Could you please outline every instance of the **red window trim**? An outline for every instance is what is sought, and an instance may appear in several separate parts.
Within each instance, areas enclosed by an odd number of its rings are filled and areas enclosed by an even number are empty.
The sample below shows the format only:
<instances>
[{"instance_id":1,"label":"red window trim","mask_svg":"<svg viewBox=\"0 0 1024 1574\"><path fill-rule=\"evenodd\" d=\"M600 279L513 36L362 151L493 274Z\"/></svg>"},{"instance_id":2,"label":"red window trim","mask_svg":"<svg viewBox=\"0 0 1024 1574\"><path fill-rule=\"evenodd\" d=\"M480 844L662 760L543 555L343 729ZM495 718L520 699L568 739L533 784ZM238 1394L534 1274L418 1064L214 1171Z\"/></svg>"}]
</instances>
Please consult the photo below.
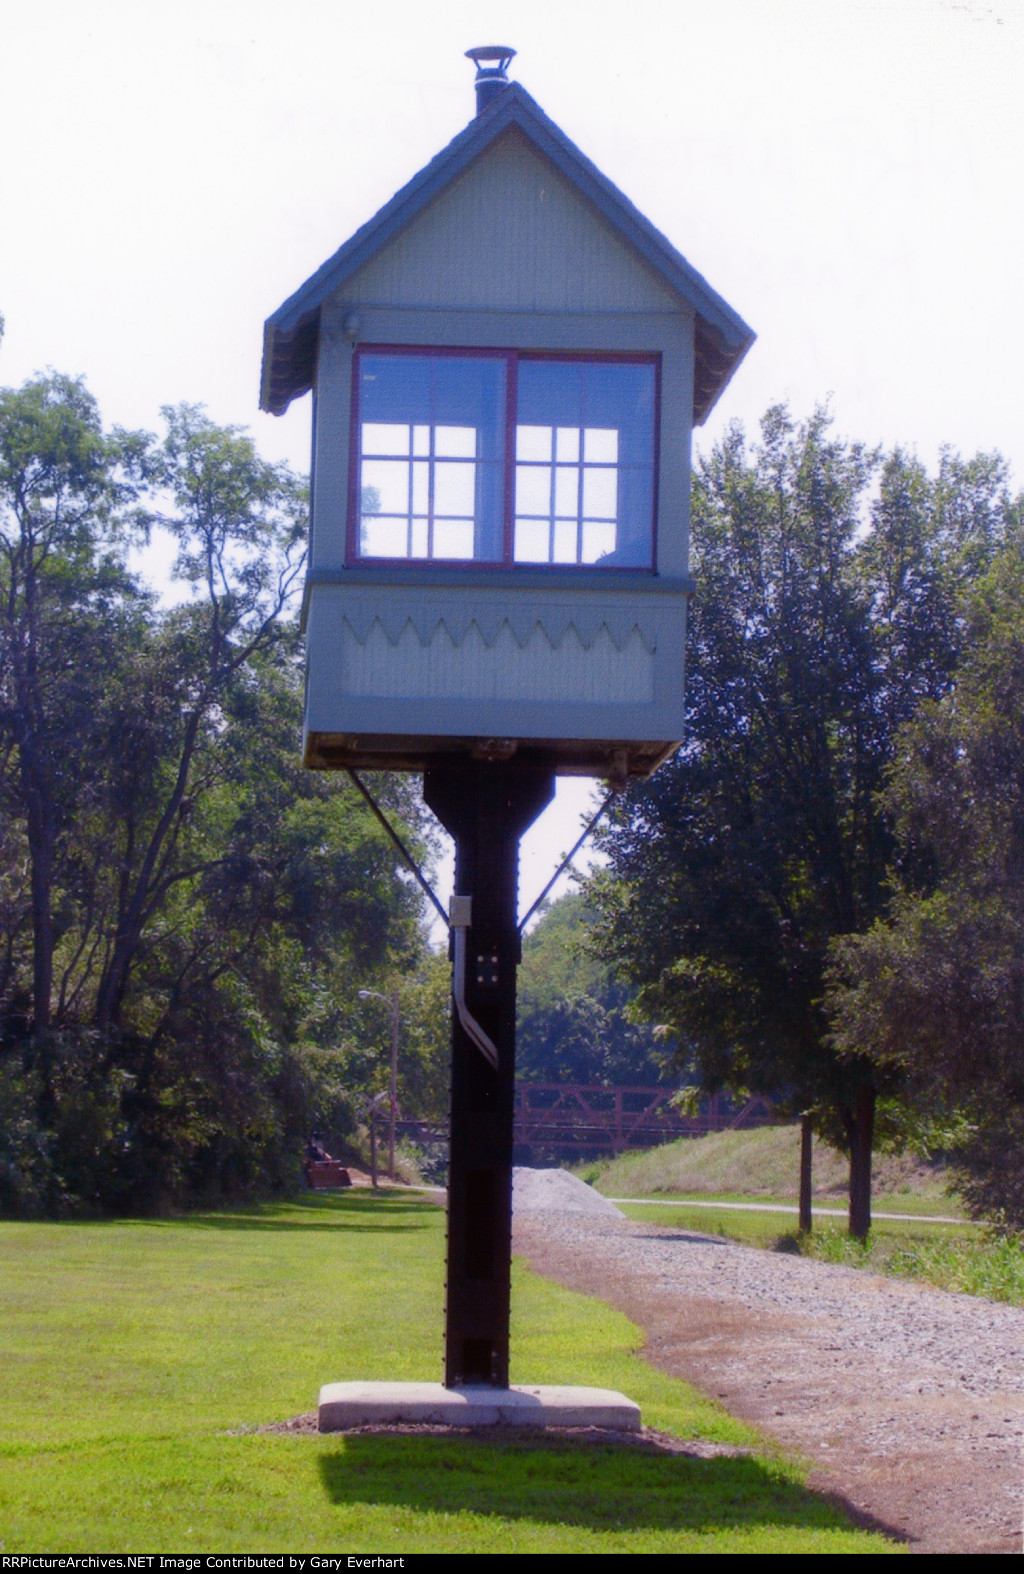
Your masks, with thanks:
<instances>
[{"instance_id":1,"label":"red window trim","mask_svg":"<svg viewBox=\"0 0 1024 1574\"><path fill-rule=\"evenodd\" d=\"M404 570L443 567L488 570L572 573L633 574L656 571L657 547L662 355L658 352L521 349L506 347L365 343L356 346L353 354L350 411L348 491L346 534L346 566L400 567ZM506 360L505 413L505 452L502 536L503 560L375 557L359 554L359 368L362 356L375 354ZM570 564L516 563L514 557L515 445L519 361L576 362L593 365L630 364L652 365L656 376L653 424L651 550L649 564L602 568L593 564Z\"/></svg>"}]
</instances>

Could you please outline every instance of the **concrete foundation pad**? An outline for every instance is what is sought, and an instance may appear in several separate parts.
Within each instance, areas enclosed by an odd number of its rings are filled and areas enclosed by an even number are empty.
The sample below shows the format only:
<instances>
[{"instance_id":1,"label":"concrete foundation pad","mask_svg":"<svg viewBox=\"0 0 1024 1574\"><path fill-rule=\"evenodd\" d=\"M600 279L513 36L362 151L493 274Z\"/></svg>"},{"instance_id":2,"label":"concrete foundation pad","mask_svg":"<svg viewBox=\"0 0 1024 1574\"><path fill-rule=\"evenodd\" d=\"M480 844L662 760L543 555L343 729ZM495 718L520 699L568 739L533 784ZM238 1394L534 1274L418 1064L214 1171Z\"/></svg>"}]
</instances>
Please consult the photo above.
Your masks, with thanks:
<instances>
[{"instance_id":1,"label":"concrete foundation pad","mask_svg":"<svg viewBox=\"0 0 1024 1574\"><path fill-rule=\"evenodd\" d=\"M323 1385L319 1398L319 1431L340 1431L361 1426L393 1423L446 1425L465 1428L499 1425L545 1428L591 1427L624 1431L639 1431L641 1424L640 1407L617 1391L575 1386L512 1386L505 1390L481 1385L448 1389L438 1382L343 1382Z\"/></svg>"}]
</instances>

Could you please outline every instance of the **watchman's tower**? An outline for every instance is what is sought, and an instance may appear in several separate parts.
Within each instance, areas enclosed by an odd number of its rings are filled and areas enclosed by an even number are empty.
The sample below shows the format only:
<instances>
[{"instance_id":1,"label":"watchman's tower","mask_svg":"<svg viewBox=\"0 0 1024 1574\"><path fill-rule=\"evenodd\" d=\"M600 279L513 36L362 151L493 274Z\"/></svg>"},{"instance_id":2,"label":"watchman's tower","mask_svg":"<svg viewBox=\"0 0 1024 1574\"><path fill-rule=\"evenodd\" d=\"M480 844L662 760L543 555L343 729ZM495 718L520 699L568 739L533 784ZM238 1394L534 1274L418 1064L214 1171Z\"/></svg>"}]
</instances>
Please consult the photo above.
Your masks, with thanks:
<instances>
[{"instance_id":1,"label":"watchman's tower","mask_svg":"<svg viewBox=\"0 0 1024 1574\"><path fill-rule=\"evenodd\" d=\"M710 411L754 337L737 314L506 74L512 49L470 50L477 67L477 112L473 121L267 320L261 406L278 414L308 389L314 393L312 536L305 611L308 661L304 749L310 767L424 770L426 798L457 840L456 959L449 1251L447 1381L507 1385L507 1303L518 837L548 800L555 772L625 778L650 772L682 737L691 431Z\"/></svg>"}]
</instances>

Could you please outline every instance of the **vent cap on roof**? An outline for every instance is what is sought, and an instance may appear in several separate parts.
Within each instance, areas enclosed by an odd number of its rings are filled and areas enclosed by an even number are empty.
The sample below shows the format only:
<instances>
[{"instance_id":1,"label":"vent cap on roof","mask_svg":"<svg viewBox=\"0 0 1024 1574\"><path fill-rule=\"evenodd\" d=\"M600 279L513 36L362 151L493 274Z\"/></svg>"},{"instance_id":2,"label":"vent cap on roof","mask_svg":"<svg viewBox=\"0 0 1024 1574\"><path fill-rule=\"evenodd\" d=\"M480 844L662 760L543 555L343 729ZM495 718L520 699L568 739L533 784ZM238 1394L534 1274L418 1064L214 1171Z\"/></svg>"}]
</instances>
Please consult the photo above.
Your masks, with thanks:
<instances>
[{"instance_id":1,"label":"vent cap on roof","mask_svg":"<svg viewBox=\"0 0 1024 1574\"><path fill-rule=\"evenodd\" d=\"M466 57L474 61L477 69L475 84L477 103L477 115L481 114L508 85L507 68L517 51L507 46L479 46L466 51Z\"/></svg>"}]
</instances>

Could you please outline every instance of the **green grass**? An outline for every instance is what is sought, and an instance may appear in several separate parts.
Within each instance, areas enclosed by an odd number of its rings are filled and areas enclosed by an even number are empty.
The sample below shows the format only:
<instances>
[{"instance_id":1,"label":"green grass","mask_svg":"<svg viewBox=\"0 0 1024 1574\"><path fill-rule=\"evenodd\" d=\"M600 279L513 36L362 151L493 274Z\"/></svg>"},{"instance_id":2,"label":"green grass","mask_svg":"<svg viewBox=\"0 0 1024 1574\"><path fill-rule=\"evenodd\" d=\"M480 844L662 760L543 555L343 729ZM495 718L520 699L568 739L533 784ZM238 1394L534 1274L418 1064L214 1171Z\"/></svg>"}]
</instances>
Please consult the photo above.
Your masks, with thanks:
<instances>
[{"instance_id":1,"label":"green grass","mask_svg":"<svg viewBox=\"0 0 1024 1574\"><path fill-rule=\"evenodd\" d=\"M684 1139L649 1150L624 1153L609 1163L580 1166L580 1172L606 1196L653 1197L669 1194L765 1199L773 1197L795 1203L798 1185L800 1134L798 1125L712 1133L700 1138ZM875 1157L874 1178L875 1206L917 1212L919 1203L939 1212L957 1213L959 1204L945 1192L946 1173L913 1158L882 1154ZM814 1142L814 1188L816 1199L831 1206L841 1203L848 1186L849 1160L823 1142Z\"/></svg>"},{"instance_id":2,"label":"green grass","mask_svg":"<svg viewBox=\"0 0 1024 1574\"><path fill-rule=\"evenodd\" d=\"M980 1227L933 1228L930 1232L915 1225L913 1229L885 1231L881 1224L875 1227L864 1245L837 1231L824 1231L799 1244L803 1253L825 1261L837 1262L897 1276L913 1278L943 1289L1024 1306L1024 1248L1019 1241L989 1238Z\"/></svg>"},{"instance_id":3,"label":"green grass","mask_svg":"<svg viewBox=\"0 0 1024 1574\"><path fill-rule=\"evenodd\" d=\"M509 1551L879 1552L897 1549L848 1525L833 1507L805 1491L800 1474L723 1411L638 1358L639 1331L617 1313L516 1268L513 1340L515 1381L574 1381L624 1389L640 1402L649 1426L752 1449L748 1455L705 1459L578 1446L542 1438L509 1443L456 1436L305 1436L259 1433L255 1427L314 1409L320 1382L356 1377L433 1379L440 1376L444 1219L421 1197L359 1194L172 1221L0 1225L0 1327L0 1552L482 1552Z\"/></svg>"},{"instance_id":4,"label":"green grass","mask_svg":"<svg viewBox=\"0 0 1024 1574\"><path fill-rule=\"evenodd\" d=\"M628 1217L675 1228L690 1229L737 1240L745 1244L772 1247L797 1236L796 1214L705 1206L711 1200L727 1202L766 1201L760 1198L680 1199L667 1204L626 1201L619 1205ZM986 1233L983 1226L968 1223L946 1224L934 1221L923 1214L912 1222L875 1218L872 1235L875 1240L899 1243L938 1241L961 1243L984 1242ZM845 1214L840 1218L815 1216L805 1255L813 1255L814 1242L847 1239Z\"/></svg>"},{"instance_id":5,"label":"green grass","mask_svg":"<svg viewBox=\"0 0 1024 1574\"><path fill-rule=\"evenodd\" d=\"M696 1209L702 1207L709 1217L720 1210L720 1205L731 1203L747 1205L755 1204L758 1209L769 1210L796 1218L797 1210L796 1200L790 1195L774 1195L766 1193L684 1193L646 1202L652 1219L678 1205ZM959 1206L955 1199L948 1196L932 1196L916 1194L909 1197L872 1196L873 1213L889 1212L915 1219L955 1219L968 1229L968 1221L958 1221ZM814 1213L822 1222L847 1215L847 1198L831 1196L814 1197ZM626 1206L645 1206L645 1199L625 1198Z\"/></svg>"}]
</instances>

